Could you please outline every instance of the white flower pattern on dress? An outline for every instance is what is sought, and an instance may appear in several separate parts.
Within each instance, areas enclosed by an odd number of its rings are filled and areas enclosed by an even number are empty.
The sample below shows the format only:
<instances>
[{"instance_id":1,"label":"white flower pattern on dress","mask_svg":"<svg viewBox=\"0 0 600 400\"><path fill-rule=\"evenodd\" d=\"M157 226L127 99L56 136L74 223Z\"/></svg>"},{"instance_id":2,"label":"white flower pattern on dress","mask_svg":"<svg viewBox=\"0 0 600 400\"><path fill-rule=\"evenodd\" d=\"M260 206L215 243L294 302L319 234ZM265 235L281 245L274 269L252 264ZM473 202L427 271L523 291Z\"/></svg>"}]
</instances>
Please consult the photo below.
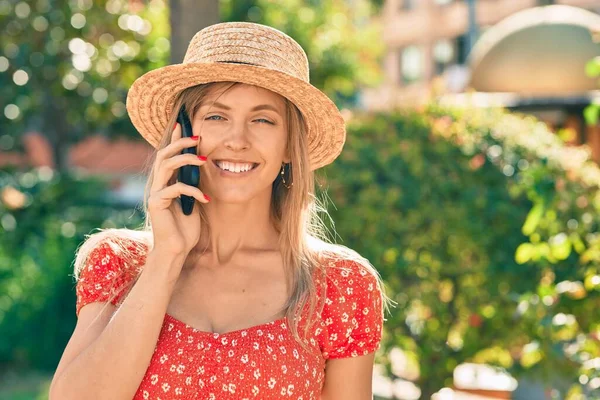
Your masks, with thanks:
<instances>
[{"instance_id":1,"label":"white flower pattern on dress","mask_svg":"<svg viewBox=\"0 0 600 400\"><path fill-rule=\"evenodd\" d=\"M375 278L361 264L351 261L331 261L327 266L327 282L324 307L307 343L314 353L309 353L296 342L289 329L287 320L283 319L223 334L200 331L166 314L151 362L134 398L147 400L192 399L196 400L217 399L271 399L290 398L306 400L319 399L325 376L325 363L327 359L361 356L376 351L381 339L383 321L382 302ZM100 244L91 254L88 263L81 271L76 288L77 299L76 314L85 305L92 302L104 302L117 293L112 304L120 305L127 284L142 269L137 267L130 268L106 245ZM144 265L142 257L135 265ZM303 314L299 319L301 327L304 318Z\"/></svg>"}]
</instances>

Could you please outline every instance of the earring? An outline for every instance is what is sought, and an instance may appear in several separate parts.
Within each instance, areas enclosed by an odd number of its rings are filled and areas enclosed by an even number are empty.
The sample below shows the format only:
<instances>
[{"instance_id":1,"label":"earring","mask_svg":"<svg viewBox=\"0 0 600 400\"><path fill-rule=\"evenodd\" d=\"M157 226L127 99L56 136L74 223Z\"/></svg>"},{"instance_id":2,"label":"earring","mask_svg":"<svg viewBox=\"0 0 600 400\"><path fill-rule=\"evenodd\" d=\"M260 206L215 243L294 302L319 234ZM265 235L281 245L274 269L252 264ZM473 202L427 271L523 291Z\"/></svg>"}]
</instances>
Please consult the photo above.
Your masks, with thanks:
<instances>
[{"instance_id":1,"label":"earring","mask_svg":"<svg viewBox=\"0 0 600 400\"><path fill-rule=\"evenodd\" d=\"M285 179L285 172L284 172L286 164L284 163L282 163L282 168L280 172L282 182L284 186L288 189L289 189L293 186L293 182L292 182L288 185ZM291 172L291 164L287 164L289 168L287 172ZM291 173L290 174L291 176Z\"/></svg>"}]
</instances>

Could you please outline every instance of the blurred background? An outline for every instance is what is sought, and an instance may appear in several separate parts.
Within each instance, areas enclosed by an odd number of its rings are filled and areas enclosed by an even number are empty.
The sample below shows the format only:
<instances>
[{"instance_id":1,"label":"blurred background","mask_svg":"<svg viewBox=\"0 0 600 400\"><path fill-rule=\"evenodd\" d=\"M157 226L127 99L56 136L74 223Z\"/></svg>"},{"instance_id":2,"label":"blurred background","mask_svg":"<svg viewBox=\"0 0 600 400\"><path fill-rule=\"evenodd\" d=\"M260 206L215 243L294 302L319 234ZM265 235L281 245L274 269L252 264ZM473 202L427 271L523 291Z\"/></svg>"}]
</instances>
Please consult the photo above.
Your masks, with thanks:
<instances>
[{"instance_id":1,"label":"blurred background","mask_svg":"<svg viewBox=\"0 0 600 400\"><path fill-rule=\"evenodd\" d=\"M320 195L327 197L340 242L359 251L378 268L396 305L387 319L373 379L376 399L430 400L539 399L600 399L600 130L598 123L600 104L600 0L51 0L0 0L0 399L46 400L50 379L76 323L73 260L78 245L98 227L138 227L142 219L143 171L153 149L138 137L125 112L126 93L134 79L150 69L181 62L190 39L201 28L222 21L253 21L276 27L297 39L310 59L311 82L330 96L340 108L348 123L348 140L340 159L318 173Z\"/></svg>"}]
</instances>

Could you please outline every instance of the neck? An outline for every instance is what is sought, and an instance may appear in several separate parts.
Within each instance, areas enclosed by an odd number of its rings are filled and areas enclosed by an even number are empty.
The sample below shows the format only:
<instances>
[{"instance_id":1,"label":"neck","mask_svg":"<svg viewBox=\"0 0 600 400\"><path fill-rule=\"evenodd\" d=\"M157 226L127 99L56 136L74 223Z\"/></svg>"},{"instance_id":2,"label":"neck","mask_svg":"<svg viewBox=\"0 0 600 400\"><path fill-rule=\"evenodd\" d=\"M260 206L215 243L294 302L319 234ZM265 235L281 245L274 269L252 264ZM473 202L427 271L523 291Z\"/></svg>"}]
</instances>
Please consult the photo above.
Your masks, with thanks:
<instances>
[{"instance_id":1,"label":"neck","mask_svg":"<svg viewBox=\"0 0 600 400\"><path fill-rule=\"evenodd\" d=\"M245 203L224 203L215 199L211 202L203 205L210 228L203 222L202 234L197 247L204 255L209 257L212 265L224 265L239 252L249 252L272 251L279 249L279 234L273 225L271 217L271 189Z\"/></svg>"}]
</instances>

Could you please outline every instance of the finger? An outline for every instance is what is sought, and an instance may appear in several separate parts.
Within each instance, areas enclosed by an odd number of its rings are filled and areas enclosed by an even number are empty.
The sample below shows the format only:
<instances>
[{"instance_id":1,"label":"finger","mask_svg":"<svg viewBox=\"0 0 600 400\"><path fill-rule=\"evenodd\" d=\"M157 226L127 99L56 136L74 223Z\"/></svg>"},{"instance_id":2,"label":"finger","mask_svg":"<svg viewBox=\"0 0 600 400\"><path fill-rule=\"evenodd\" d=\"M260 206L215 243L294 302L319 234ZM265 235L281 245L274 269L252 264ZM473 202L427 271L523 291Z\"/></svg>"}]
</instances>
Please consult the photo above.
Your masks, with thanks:
<instances>
[{"instance_id":1,"label":"finger","mask_svg":"<svg viewBox=\"0 0 600 400\"><path fill-rule=\"evenodd\" d=\"M175 142L179 139L181 138L181 127L179 123L177 122L176 122L172 131L171 138L171 143Z\"/></svg>"},{"instance_id":2,"label":"finger","mask_svg":"<svg viewBox=\"0 0 600 400\"><path fill-rule=\"evenodd\" d=\"M155 178L156 190L159 190L169 185L169 182L174 182L179 168L185 165L194 165L201 166L207 163L206 159L201 159L197 156L192 154L180 154L163 161L157 171L157 174Z\"/></svg>"},{"instance_id":3,"label":"finger","mask_svg":"<svg viewBox=\"0 0 600 400\"><path fill-rule=\"evenodd\" d=\"M153 179L151 187L151 192L156 192L177 181L178 173L178 169L186 165L193 165L202 166L207 162L205 158L200 158L193 154L179 154L161 162L155 166Z\"/></svg>"},{"instance_id":4,"label":"finger","mask_svg":"<svg viewBox=\"0 0 600 400\"><path fill-rule=\"evenodd\" d=\"M165 187L166 183L163 178L157 179L156 178L162 175L158 172L161 168L161 164L164 160L177 154L181 154L183 149L195 146L194 145L198 146L198 142L197 138L181 138L181 127L179 123L176 123L171 134L171 143L164 148L159 150L156 154L153 168L155 172L153 182L151 186L151 191L157 191ZM175 181L175 175L173 174L169 180Z\"/></svg>"},{"instance_id":5,"label":"finger","mask_svg":"<svg viewBox=\"0 0 600 400\"><path fill-rule=\"evenodd\" d=\"M170 207L174 199L184 195L190 196L202 203L207 203L210 199L202 193L198 188L178 182L163 189L152 193L148 199L148 209L166 209Z\"/></svg>"},{"instance_id":6,"label":"finger","mask_svg":"<svg viewBox=\"0 0 600 400\"><path fill-rule=\"evenodd\" d=\"M175 142L171 143L158 151L157 153L155 162L159 163L166 159L174 156L181 153L183 149L193 147L197 147L199 142L199 138L193 138L178 138Z\"/></svg>"},{"instance_id":7,"label":"finger","mask_svg":"<svg viewBox=\"0 0 600 400\"><path fill-rule=\"evenodd\" d=\"M209 197L204 194L201 190L195 187L185 184L181 182L178 182L165 188L156 193L159 199L166 202L169 201L169 202L178 197L182 195L185 195L193 197L197 200L202 203L209 203Z\"/></svg>"}]
</instances>

